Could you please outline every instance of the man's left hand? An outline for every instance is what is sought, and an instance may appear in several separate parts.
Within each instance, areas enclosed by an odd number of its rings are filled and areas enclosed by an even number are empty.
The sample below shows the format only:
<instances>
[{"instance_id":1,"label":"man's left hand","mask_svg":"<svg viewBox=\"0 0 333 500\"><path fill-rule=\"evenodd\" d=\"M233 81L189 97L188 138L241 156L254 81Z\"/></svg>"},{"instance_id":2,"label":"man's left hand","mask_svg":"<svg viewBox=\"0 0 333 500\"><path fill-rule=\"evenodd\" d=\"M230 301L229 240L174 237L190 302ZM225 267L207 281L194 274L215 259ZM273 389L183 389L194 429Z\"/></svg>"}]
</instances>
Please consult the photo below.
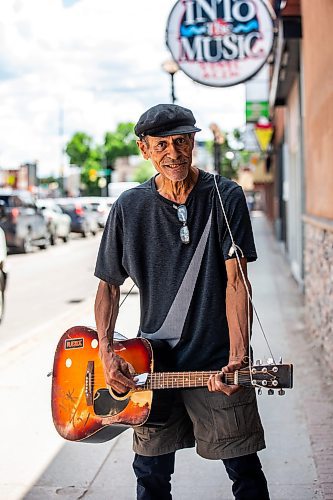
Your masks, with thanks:
<instances>
[{"instance_id":1,"label":"man's left hand","mask_svg":"<svg viewBox=\"0 0 333 500\"><path fill-rule=\"evenodd\" d=\"M208 383L208 390L211 392L222 392L229 396L230 395L238 391L242 386L232 384L232 385L227 384L223 383L223 375L227 373L232 373L239 369L243 367L243 363L239 362L230 362L229 364L222 368L221 372L215 375L210 376Z\"/></svg>"}]
</instances>

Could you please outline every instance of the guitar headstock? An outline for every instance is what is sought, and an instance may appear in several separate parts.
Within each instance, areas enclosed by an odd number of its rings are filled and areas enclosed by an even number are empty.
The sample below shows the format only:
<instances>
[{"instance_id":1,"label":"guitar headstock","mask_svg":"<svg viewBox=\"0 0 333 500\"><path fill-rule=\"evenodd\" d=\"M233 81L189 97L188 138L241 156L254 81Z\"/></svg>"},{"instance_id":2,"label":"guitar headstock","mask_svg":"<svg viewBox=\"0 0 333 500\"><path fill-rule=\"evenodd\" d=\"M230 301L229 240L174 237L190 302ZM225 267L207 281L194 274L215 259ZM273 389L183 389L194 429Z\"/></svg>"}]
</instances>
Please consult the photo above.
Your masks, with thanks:
<instances>
[{"instance_id":1,"label":"guitar headstock","mask_svg":"<svg viewBox=\"0 0 333 500\"><path fill-rule=\"evenodd\" d=\"M285 391L282 389L291 389L293 386L293 364L282 364L282 360L278 363L274 363L272 359L269 359L266 364L262 364L260 360L251 366L251 384L256 387L259 387L258 394L261 394L262 388L267 389L269 395L273 394L278 388L278 395L284 395Z\"/></svg>"}]
</instances>

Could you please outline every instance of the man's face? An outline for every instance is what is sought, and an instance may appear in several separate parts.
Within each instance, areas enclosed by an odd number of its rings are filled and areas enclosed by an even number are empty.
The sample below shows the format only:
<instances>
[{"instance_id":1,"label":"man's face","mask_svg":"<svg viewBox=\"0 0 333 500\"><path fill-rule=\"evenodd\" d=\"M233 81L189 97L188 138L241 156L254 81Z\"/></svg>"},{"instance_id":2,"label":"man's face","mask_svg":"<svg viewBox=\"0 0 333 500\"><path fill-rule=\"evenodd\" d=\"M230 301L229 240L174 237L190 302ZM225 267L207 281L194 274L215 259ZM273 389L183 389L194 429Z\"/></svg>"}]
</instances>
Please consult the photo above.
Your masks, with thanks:
<instances>
[{"instance_id":1,"label":"man's face","mask_svg":"<svg viewBox=\"0 0 333 500\"><path fill-rule=\"evenodd\" d=\"M150 159L158 172L164 177L174 182L181 181L187 177L192 163L192 153L194 142L194 134L181 134L177 135L162 137L155 137L149 136L143 140L137 141L137 143L141 151L143 156L146 160Z\"/></svg>"}]
</instances>

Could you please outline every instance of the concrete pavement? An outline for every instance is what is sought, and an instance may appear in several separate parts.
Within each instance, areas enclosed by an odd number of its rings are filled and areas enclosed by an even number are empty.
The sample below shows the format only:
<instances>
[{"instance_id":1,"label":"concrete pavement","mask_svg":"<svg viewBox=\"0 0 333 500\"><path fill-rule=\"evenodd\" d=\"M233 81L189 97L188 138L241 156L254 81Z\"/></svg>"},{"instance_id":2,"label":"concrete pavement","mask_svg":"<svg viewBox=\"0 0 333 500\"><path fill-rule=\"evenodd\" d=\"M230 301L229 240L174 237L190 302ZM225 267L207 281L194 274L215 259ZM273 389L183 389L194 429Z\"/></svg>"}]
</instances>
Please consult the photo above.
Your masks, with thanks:
<instances>
[{"instance_id":1,"label":"concrete pavement","mask_svg":"<svg viewBox=\"0 0 333 500\"><path fill-rule=\"evenodd\" d=\"M32 330L43 327L46 322L67 314L68 310L92 294L96 284L96 280L93 275L94 265L101 236L101 232L94 237L82 238L74 234L66 244L60 243L41 251L37 249L28 254L12 254L8 256L7 264L8 270L8 283L6 291L6 303L4 320L0 327L0 351L3 347L17 344L27 338L31 337Z\"/></svg>"},{"instance_id":2,"label":"concrete pavement","mask_svg":"<svg viewBox=\"0 0 333 500\"><path fill-rule=\"evenodd\" d=\"M29 500L45 500L58 498L100 500L130 500L135 498L135 482L131 467L131 431L127 431L111 442L97 445L65 442L56 434L52 424L49 405L50 397L50 381L45 374L51 369L54 350L59 337L65 329L76 324L93 325L92 306L94 297L92 292L84 303L77 305L67 317L49 325L49 332L37 331L23 344L1 353L0 382L2 405L0 424L3 431L1 443L0 500L12 500L22 498ZM259 453L269 484L272 500L324 500L333 499L332 467L333 441L331 424L332 410L332 388L324 375L325 369L320 363L320 350L310 341L303 322L302 301L282 256L271 235L268 225L262 215L253 218L259 261L249 266L255 302L271 344L275 357L283 356L285 362L294 362L296 386L283 397L262 395L258 399L266 435L267 449ZM173 479L173 496L175 500L232 499L230 483L220 462L201 459L192 449L177 452L175 475ZM138 322L138 295L128 297L120 312L117 329L129 336L135 336ZM253 343L256 360L270 355L256 324Z\"/></svg>"}]
</instances>

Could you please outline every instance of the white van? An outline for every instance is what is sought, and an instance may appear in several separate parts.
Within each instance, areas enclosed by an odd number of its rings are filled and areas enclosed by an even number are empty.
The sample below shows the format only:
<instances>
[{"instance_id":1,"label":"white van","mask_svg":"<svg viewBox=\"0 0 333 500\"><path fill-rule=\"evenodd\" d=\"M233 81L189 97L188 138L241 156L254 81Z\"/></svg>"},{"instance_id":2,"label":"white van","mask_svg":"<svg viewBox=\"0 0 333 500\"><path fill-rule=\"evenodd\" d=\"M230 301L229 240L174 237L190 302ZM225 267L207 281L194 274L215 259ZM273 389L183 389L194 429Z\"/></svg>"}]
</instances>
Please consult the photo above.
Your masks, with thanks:
<instances>
[{"instance_id":1,"label":"white van","mask_svg":"<svg viewBox=\"0 0 333 500\"><path fill-rule=\"evenodd\" d=\"M108 193L109 197L113 200L113 202L125 191L137 186L141 183L137 182L112 182L108 184Z\"/></svg>"}]
</instances>

